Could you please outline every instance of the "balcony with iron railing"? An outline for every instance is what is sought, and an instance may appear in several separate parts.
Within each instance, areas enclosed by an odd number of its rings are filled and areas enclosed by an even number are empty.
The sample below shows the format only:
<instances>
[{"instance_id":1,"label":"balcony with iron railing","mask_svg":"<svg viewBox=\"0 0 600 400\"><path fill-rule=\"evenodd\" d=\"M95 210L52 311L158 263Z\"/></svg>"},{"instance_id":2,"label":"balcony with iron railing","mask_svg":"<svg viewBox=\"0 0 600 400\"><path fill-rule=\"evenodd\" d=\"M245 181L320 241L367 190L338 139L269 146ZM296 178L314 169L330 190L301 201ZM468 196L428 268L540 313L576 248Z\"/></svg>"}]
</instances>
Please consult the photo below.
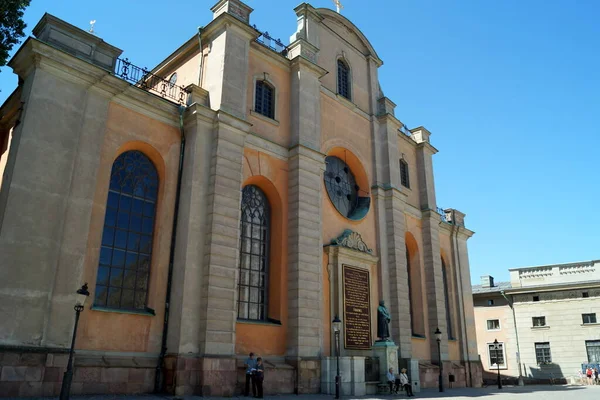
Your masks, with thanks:
<instances>
[{"instance_id":1,"label":"balcony with iron railing","mask_svg":"<svg viewBox=\"0 0 600 400\"><path fill-rule=\"evenodd\" d=\"M185 88L169 81L159 76L152 73L149 69L139 67L133 64L126 58L125 59L117 58L114 74L117 77L124 80L141 89L177 104L185 104L187 96Z\"/></svg>"},{"instance_id":2,"label":"balcony with iron railing","mask_svg":"<svg viewBox=\"0 0 600 400\"><path fill-rule=\"evenodd\" d=\"M168 80L153 73L147 68L143 68L133 64L126 58L117 58L114 73L115 76L124 80L141 89L172 102L178 104L185 104L187 97L187 93L184 87L168 81ZM253 27L260 35L254 40L261 45L285 57L287 56L288 48L280 39L276 39L270 35L267 31L262 32L254 24Z\"/></svg>"}]
</instances>

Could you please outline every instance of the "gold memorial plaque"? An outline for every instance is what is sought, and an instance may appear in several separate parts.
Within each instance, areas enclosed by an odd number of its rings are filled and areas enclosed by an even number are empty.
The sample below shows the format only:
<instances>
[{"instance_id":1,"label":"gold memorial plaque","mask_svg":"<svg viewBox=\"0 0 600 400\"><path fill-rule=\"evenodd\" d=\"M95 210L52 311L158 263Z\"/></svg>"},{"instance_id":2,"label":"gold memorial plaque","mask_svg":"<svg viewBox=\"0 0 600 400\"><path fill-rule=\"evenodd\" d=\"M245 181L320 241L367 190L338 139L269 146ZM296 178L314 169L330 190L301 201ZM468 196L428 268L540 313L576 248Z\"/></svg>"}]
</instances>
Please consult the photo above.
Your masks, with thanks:
<instances>
[{"instance_id":1,"label":"gold memorial plaque","mask_svg":"<svg viewBox=\"0 0 600 400\"><path fill-rule=\"evenodd\" d=\"M371 328L370 305L370 284L369 271L344 265L343 272L344 319L345 348L362 350L371 348Z\"/></svg>"}]
</instances>

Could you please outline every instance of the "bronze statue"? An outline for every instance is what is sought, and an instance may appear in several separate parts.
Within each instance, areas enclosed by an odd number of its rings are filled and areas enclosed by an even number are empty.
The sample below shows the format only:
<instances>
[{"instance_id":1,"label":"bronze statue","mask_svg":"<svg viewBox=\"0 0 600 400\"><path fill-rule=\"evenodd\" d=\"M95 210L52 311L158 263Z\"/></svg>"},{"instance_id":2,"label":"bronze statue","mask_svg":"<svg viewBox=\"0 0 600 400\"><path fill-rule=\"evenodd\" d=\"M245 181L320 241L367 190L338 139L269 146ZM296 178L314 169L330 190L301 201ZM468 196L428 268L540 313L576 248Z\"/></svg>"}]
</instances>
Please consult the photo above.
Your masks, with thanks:
<instances>
[{"instance_id":1,"label":"bronze statue","mask_svg":"<svg viewBox=\"0 0 600 400\"><path fill-rule=\"evenodd\" d=\"M390 336L389 329L389 325L388 325L391 321L391 317L385 305L383 300L381 300L378 307L377 312L377 337L383 342L388 341Z\"/></svg>"}]
</instances>

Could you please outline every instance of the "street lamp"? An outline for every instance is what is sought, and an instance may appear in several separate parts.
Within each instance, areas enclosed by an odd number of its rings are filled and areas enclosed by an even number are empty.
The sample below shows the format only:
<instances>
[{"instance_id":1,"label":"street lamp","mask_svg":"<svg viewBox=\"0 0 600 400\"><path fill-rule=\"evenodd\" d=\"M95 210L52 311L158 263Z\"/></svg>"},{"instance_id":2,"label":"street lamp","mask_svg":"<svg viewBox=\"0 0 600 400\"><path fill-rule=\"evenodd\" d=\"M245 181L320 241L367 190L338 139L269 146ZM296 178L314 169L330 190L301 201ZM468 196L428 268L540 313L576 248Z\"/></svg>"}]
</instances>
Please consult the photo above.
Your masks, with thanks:
<instances>
[{"instance_id":1,"label":"street lamp","mask_svg":"<svg viewBox=\"0 0 600 400\"><path fill-rule=\"evenodd\" d=\"M434 333L435 334L438 347L439 363L439 392L444 392L443 381L443 366L441 356L441 345L442 333L439 329L439 326Z\"/></svg>"},{"instance_id":2,"label":"street lamp","mask_svg":"<svg viewBox=\"0 0 600 400\"><path fill-rule=\"evenodd\" d=\"M340 352L340 339L341 321L336 313L332 324L335 336L335 347L337 363L337 370L335 380L335 399L340 399L340 386L341 382L339 362Z\"/></svg>"},{"instance_id":3,"label":"street lamp","mask_svg":"<svg viewBox=\"0 0 600 400\"><path fill-rule=\"evenodd\" d=\"M493 343L496 354L496 363L498 375L497 376L497 381L498 389L502 389L502 386L500 374L500 365L499 361L500 359L499 355L498 355L501 350L501 346L497 340L496 338Z\"/></svg>"},{"instance_id":4,"label":"street lamp","mask_svg":"<svg viewBox=\"0 0 600 400\"><path fill-rule=\"evenodd\" d=\"M79 318L81 311L83 311L85 302L90 294L88 290L88 286L86 282L81 288L77 290L77 301L74 310L76 311L75 322L72 339L67 368L64 374L62 384L60 396L59 400L69 400L70 388L73 376L73 359L74 347Z\"/></svg>"}]
</instances>

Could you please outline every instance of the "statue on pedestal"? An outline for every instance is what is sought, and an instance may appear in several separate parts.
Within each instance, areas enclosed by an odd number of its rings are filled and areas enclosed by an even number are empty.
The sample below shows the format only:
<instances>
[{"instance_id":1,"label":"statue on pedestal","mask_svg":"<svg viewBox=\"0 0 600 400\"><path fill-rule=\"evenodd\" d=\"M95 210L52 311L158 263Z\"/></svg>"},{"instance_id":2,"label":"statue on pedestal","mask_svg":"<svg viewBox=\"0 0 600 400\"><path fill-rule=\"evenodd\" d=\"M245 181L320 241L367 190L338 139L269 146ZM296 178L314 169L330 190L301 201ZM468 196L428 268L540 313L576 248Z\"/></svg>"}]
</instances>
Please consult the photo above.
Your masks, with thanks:
<instances>
[{"instance_id":1,"label":"statue on pedestal","mask_svg":"<svg viewBox=\"0 0 600 400\"><path fill-rule=\"evenodd\" d=\"M391 321L391 317L385 305L383 300L381 300L378 307L377 312L377 337L379 338L378 342L384 342L388 341L390 336L389 329L389 324Z\"/></svg>"}]
</instances>

